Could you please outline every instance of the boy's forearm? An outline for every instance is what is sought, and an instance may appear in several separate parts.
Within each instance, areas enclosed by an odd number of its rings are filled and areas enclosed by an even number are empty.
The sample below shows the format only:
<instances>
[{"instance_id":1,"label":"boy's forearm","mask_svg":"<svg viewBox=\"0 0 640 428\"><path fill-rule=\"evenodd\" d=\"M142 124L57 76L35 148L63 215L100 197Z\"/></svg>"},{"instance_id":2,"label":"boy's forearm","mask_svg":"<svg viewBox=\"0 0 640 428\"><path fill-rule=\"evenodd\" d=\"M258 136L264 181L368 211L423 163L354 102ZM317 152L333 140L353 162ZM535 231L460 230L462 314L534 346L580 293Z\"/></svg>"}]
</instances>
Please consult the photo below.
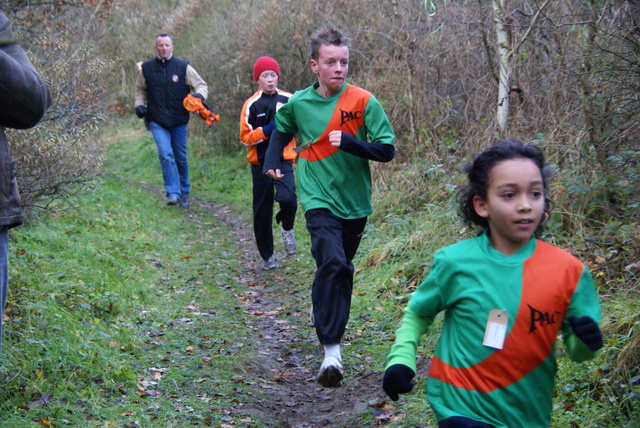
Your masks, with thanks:
<instances>
[{"instance_id":1,"label":"boy's forearm","mask_svg":"<svg viewBox=\"0 0 640 428\"><path fill-rule=\"evenodd\" d=\"M350 154L373 161L384 162L389 162L395 157L395 147L391 144L385 144L378 142L367 142L358 140L343 131L340 144L340 149Z\"/></svg>"},{"instance_id":2,"label":"boy's forearm","mask_svg":"<svg viewBox=\"0 0 640 428\"><path fill-rule=\"evenodd\" d=\"M271 169L280 169L280 163L284 149L292 139L293 135L275 129L271 135L270 138L269 146L266 152L264 161L263 172L265 172Z\"/></svg>"},{"instance_id":3,"label":"boy's forearm","mask_svg":"<svg viewBox=\"0 0 640 428\"><path fill-rule=\"evenodd\" d=\"M245 145L249 146L261 143L267 139L261 126L252 130L249 124L241 118L240 128L239 139Z\"/></svg>"}]
</instances>

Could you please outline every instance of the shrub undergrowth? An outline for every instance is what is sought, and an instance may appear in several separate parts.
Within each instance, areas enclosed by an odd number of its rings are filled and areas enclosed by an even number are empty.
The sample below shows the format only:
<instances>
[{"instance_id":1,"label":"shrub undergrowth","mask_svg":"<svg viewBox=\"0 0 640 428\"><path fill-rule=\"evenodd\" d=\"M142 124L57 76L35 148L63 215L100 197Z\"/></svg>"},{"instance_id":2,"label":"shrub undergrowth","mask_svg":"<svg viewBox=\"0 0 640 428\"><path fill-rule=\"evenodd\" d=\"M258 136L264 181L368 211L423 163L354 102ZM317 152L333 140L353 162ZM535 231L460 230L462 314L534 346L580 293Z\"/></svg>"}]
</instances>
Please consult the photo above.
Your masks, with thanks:
<instances>
[{"instance_id":1,"label":"shrub undergrowth","mask_svg":"<svg viewBox=\"0 0 640 428\"><path fill-rule=\"evenodd\" d=\"M54 421L71 426L118 426L124 423L153 424L160 420L175 424L220 420L235 388L229 378L192 377L208 367L217 372L242 373L254 349L250 346L232 346L246 336L236 313L232 290L238 287L227 273L241 262L222 225L186 221L182 214L164 203L155 145L137 120L108 131L116 142L109 148L96 190L84 198L79 209L32 220L11 234L11 283L5 330L4 359L0 374L0 420L4 426L25 427ZM381 371L410 294L427 274L434 251L472 235L457 218L456 189L464 180L459 167L466 159L443 161L424 155L415 163L378 165L374 168L374 208L356 261L356 281L345 355L350 361L347 376L364 369ZM568 250L590 263L603 302L605 346L595 361L580 365L569 362L559 346L559 367L552 426L612 427L631 426L638 417L639 378L638 285L634 267L622 268L626 260L632 265L638 231L632 224L619 222L616 227L591 227L576 218L570 232L562 228L573 197L558 191L564 184L563 171L557 171L554 198L559 211L549 222L546 239ZM228 206L242 215L250 215L250 177L243 151L208 158L199 138L190 139L192 186L199 198ZM415 390L394 405L402 420L389 426L417 426L435 423L424 393L424 373L419 373ZM283 274L292 275L307 288L313 273L313 261L308 255ZM433 354L442 321L438 318L420 346L419 357L426 360ZM200 398L178 403L170 398L191 387L200 392ZM295 226L301 247L305 245L306 233L301 217ZM376 424L370 412L355 416L365 426ZM195 292L199 297L197 303L184 297ZM177 369L163 371L169 360ZM202 354L200 359L186 358L194 352ZM154 396L154 405L143 397Z\"/></svg>"}]
</instances>

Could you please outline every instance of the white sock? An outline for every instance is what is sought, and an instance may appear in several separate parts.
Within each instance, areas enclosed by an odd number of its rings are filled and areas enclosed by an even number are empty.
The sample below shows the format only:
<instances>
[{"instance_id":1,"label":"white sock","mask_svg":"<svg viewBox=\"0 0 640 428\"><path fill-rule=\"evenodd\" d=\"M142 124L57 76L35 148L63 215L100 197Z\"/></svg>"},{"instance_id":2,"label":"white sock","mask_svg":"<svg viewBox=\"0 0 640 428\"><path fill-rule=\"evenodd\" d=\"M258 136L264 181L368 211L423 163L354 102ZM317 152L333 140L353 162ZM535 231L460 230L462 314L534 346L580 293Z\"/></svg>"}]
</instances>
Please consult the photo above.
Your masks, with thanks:
<instances>
[{"instance_id":1,"label":"white sock","mask_svg":"<svg viewBox=\"0 0 640 428\"><path fill-rule=\"evenodd\" d=\"M337 359L339 363L341 360L340 345L338 344L334 344L332 345L324 345L324 347L325 359L329 357L333 357Z\"/></svg>"}]
</instances>

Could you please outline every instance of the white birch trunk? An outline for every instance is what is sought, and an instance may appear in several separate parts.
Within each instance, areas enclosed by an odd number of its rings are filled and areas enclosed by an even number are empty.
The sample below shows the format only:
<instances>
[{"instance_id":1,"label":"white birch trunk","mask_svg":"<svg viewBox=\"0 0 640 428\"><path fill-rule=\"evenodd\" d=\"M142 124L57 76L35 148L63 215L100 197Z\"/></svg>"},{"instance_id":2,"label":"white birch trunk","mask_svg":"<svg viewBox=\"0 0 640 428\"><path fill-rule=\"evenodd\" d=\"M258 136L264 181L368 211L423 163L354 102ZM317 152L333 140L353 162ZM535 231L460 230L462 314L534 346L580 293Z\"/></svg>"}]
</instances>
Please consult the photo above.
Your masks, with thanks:
<instances>
[{"instance_id":1,"label":"white birch trunk","mask_svg":"<svg viewBox=\"0 0 640 428\"><path fill-rule=\"evenodd\" d=\"M509 97L511 66L511 61L513 54L513 48L510 41L509 35L509 31L507 27L504 6L504 0L492 0L495 20L496 24L496 32L498 48L499 64L499 85L497 115L497 122L500 133L504 134L507 128L509 116Z\"/></svg>"}]
</instances>

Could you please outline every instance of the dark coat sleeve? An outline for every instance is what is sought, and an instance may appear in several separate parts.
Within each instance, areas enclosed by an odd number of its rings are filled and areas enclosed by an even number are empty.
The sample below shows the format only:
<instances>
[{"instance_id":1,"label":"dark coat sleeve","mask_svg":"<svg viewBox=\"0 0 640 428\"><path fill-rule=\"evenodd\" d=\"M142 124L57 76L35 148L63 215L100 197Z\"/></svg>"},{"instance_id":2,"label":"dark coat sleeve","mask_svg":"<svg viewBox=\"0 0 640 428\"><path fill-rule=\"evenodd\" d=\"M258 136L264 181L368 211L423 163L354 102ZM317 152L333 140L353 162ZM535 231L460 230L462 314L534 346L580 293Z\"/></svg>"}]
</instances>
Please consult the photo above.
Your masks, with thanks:
<instances>
[{"instance_id":1,"label":"dark coat sleeve","mask_svg":"<svg viewBox=\"0 0 640 428\"><path fill-rule=\"evenodd\" d=\"M38 75L22 48L13 41L13 35L8 18L0 11L0 76L0 113L0 126L19 129L26 129L34 126L40 121L47 109L51 104L51 96L48 86Z\"/></svg>"},{"instance_id":2,"label":"dark coat sleeve","mask_svg":"<svg viewBox=\"0 0 640 428\"><path fill-rule=\"evenodd\" d=\"M9 128L25 129L35 126L41 119L52 102L48 86L37 74L22 48L13 42L13 34L8 20L4 13L0 12L0 228L6 227L11 228L20 225L22 221L20 198L16 177L15 165L11 157L4 129Z\"/></svg>"}]
</instances>

